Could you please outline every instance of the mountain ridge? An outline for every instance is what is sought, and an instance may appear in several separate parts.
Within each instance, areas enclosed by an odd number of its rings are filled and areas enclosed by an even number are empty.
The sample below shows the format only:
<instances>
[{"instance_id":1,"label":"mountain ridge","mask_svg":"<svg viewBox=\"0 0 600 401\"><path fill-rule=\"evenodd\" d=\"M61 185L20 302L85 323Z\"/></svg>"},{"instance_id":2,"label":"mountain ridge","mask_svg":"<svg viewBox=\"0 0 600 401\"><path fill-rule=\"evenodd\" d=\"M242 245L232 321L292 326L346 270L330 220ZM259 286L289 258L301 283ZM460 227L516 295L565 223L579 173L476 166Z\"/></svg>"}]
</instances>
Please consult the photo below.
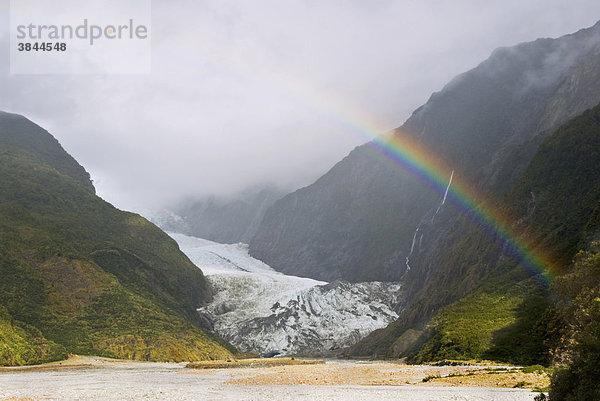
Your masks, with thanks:
<instances>
[{"instance_id":1,"label":"mountain ridge","mask_svg":"<svg viewBox=\"0 0 600 401\"><path fill-rule=\"evenodd\" d=\"M434 316L454 316L456 311L476 312L468 307L447 308L469 295L485 286L504 290L490 293L496 301L509 292L512 298L499 312L511 317L504 328L491 325L482 328L487 336L494 331L508 330L505 337L514 339L540 322L549 304L547 288L538 285L539 277L525 270L506 248L504 241L491 239L486 224L470 218L467 212L451 202L440 205L443 189L433 191L409 174L373 158L368 144L357 148L312 185L278 200L267 213L260 229L250 245L251 254L280 271L328 281L343 279L351 281L401 279L407 295L407 307L398 320L386 329L376 331L349 351L350 355L397 356L414 350ZM519 181L544 142L562 125L600 103L600 24L557 39L543 39L496 50L488 60L454 79L413 114L393 135L407 135L435 155L440 155L449 167L447 174L468 183L472 190L488 200L490 212L495 209L519 221L522 211L511 214L505 200ZM508 226L527 243L536 243L533 234L509 221ZM539 349L540 337L527 344L540 359L548 356ZM572 251L564 250L556 262L569 260ZM455 319L438 318L439 324L457 324ZM512 285L518 285L523 291L508 292ZM457 356L476 355L473 350ZM292 249L291 243L303 245ZM498 347L495 355L503 355ZM533 252L544 252L534 247Z\"/></svg>"},{"instance_id":2,"label":"mountain ridge","mask_svg":"<svg viewBox=\"0 0 600 401\"><path fill-rule=\"evenodd\" d=\"M434 310L429 313L414 303L403 317L386 328L373 333L347 351L349 355L372 355L389 356L412 355L416 362L445 358L462 359L472 357L489 358L517 363L538 363L549 364L561 353L556 350L560 344L553 329L558 325L547 280L544 276L533 274L524 267L500 254L496 256L498 267L463 296L447 302L439 302ZM600 199L599 165L600 155L600 104L567 122L545 139L520 180L504 198L501 207L513 216L514 231L531 243L536 243L539 248L553 250L553 256L548 255L560 269L545 272L547 277L567 273L572 259L579 250L588 248L589 244L600 237L598 214ZM461 328L476 326L485 320L481 312L473 312L481 297L488 297L487 305L502 302L513 302L497 310L511 323L501 327L492 325L491 321L499 316L492 316L487 331L474 332L472 343L496 336L477 352L459 347L464 346L465 329L460 335L464 339L443 338L443 333L452 333ZM431 290L449 283L431 281L422 291L421 297L433 297ZM484 255L494 252L492 241L488 239L476 251ZM476 227L466 237L482 236ZM456 269L448 274L458 276ZM455 344L454 350L444 344ZM431 321L422 317L432 317Z\"/></svg>"},{"instance_id":3,"label":"mountain ridge","mask_svg":"<svg viewBox=\"0 0 600 401\"><path fill-rule=\"evenodd\" d=\"M544 137L550 134L558 121L564 121L600 102L600 24L565 37L526 43L507 50L500 50L476 68L459 76L414 113L401 128L433 153L444 157L457 176L471 183L475 189L492 197L501 196L516 182ZM290 194L276 202L267 212L260 228L250 244L251 254L283 272L331 281L339 278L352 281L377 280L397 281L406 271L405 259L410 250L414 232L422 217L438 206L440 194L429 190L410 174L392 170L384 162L373 159L367 145L358 147L312 185ZM423 238L424 247L417 250L412 259L415 266L431 266L439 262L422 257L430 252L454 223L445 206L436 225L423 228L429 231ZM514 95L540 67L547 76L544 66L556 58L565 58L572 42L580 44L573 52L574 61L564 64L562 69L550 71L559 77L558 81L550 80L513 99ZM534 72L520 71L519 67L531 54L535 50ZM292 243L305 244L301 249L293 248ZM510 86L503 80L507 77L513 77ZM537 52L546 57L539 60ZM557 110L559 104L569 105ZM375 238L383 238L379 245Z\"/></svg>"},{"instance_id":4,"label":"mountain ridge","mask_svg":"<svg viewBox=\"0 0 600 401\"><path fill-rule=\"evenodd\" d=\"M86 189L95 194L95 189L91 181L89 173L81 166L66 152L55 138L45 130L25 117L17 114L0 111L0 120L4 128L0 133L0 140L5 147L10 147L19 149L26 149L40 159L55 168L60 172L80 182ZM39 132L43 132L48 135L35 135ZM15 135L15 130L19 130L18 135Z\"/></svg>"},{"instance_id":5,"label":"mountain ridge","mask_svg":"<svg viewBox=\"0 0 600 401\"><path fill-rule=\"evenodd\" d=\"M29 364L64 358L68 352L147 360L186 360L230 356L234 348L201 328L196 309L211 299L211 290L201 272L179 249L175 241L139 215L118 210L95 195L88 174L60 145L48 132L23 117L5 113L0 116L0 259L0 273L4 279L0 283L0 335L0 363L12 365Z\"/></svg>"}]
</instances>

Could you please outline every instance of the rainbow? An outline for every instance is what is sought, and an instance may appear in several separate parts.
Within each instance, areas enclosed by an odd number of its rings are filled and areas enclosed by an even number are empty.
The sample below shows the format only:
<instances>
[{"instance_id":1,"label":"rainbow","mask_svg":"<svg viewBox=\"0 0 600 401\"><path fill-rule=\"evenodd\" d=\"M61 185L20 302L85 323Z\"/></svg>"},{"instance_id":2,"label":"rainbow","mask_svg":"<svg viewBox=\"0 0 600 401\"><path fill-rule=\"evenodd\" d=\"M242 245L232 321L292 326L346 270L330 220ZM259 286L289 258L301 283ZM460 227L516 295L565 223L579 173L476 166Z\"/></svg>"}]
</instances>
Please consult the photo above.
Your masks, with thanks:
<instances>
[{"instance_id":1,"label":"rainbow","mask_svg":"<svg viewBox=\"0 0 600 401\"><path fill-rule=\"evenodd\" d=\"M497 241L503 244L504 248L510 254L532 274L540 277L545 284L549 284L554 278L554 269L549 257L536 250L532 244L528 244L524 238L511 229L512 222L484 198L473 190L473 186L455 174L454 170L439 157L406 134L397 129L392 135L380 136L375 138L367 144L368 148L375 150L378 154L418 179L422 183L437 192L461 210L474 222L484 228L487 233Z\"/></svg>"},{"instance_id":2,"label":"rainbow","mask_svg":"<svg viewBox=\"0 0 600 401\"><path fill-rule=\"evenodd\" d=\"M317 86L298 71L292 71L291 66L265 65L268 74L255 71L254 79L258 78L296 97L300 101L320 113L327 115L365 140L368 148L373 149L382 159L390 162L396 167L414 176L422 183L437 192L461 210L474 222L481 225L491 237L500 242L509 253L533 275L539 276L546 285L554 279L556 269L548 256L513 230L511 221L481 195L477 193L472 185L454 173L449 185L449 172L454 170L443 162L443 158L418 143L407 135L403 135L397 130L394 135L382 134L389 131L381 121L376 121L365 112L365 108L349 104L347 100L339 98ZM234 65L245 65L237 60Z\"/></svg>"}]
</instances>

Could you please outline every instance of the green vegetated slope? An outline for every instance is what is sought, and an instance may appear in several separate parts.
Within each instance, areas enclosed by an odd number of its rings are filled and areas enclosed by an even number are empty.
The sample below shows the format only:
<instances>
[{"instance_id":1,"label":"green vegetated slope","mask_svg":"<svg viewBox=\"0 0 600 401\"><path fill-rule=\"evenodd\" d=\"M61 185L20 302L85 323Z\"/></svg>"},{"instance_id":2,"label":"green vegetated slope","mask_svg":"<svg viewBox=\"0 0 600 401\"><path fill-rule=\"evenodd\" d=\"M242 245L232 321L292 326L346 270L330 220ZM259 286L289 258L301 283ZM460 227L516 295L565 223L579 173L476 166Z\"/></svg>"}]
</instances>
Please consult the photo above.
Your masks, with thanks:
<instances>
[{"instance_id":1,"label":"green vegetated slope","mask_svg":"<svg viewBox=\"0 0 600 401\"><path fill-rule=\"evenodd\" d=\"M210 299L211 293L203 274L179 249L175 241L139 215L121 211L96 196L86 171L65 152L50 134L21 116L4 113L0 116L0 278L0 364L15 365L37 363L64 358L69 353L93 354L142 360L169 361L208 359L230 356L233 348L222 340L200 328L195 309Z\"/></svg>"},{"instance_id":2,"label":"green vegetated slope","mask_svg":"<svg viewBox=\"0 0 600 401\"><path fill-rule=\"evenodd\" d=\"M445 266L429 282L418 296L417 301L404 312L401 318L385 329L376 331L348 351L352 355L408 356L414 361L421 362L426 360L487 358L518 363L550 363L554 349L557 345L560 323L552 305L552 295L543 276L521 265L480 227L463 220L462 224L472 224L467 234L446 252ZM599 235L600 223L600 105L567 122L543 141L524 174L498 207L504 210L514 223L513 228L523 240L537 245L535 252L542 253L554 264L552 275L561 275L567 271L570 261L579 249L585 249L589 243ZM475 288L448 305L447 300L477 282ZM429 310L434 310L433 315L426 316Z\"/></svg>"},{"instance_id":3,"label":"green vegetated slope","mask_svg":"<svg viewBox=\"0 0 600 401\"><path fill-rule=\"evenodd\" d=\"M446 359L468 360L473 359L487 359L524 364L549 364L551 356L548 347L544 342L553 339L547 331L547 326L553 316L547 314L546 310L550 305L547 295L535 280L504 276L491 280L486 280L486 285L473 291L463 298L441 309L427 325L420 346L412 349L411 360L417 362Z\"/></svg>"},{"instance_id":4,"label":"green vegetated slope","mask_svg":"<svg viewBox=\"0 0 600 401\"><path fill-rule=\"evenodd\" d=\"M550 253L556 264L567 266L576 252L585 247L593 237L595 230L593 225L600 210L600 105L587 111L563 126L541 144L529 167L507 198L511 214L516 218L522 218L521 224L528 232L532 241Z\"/></svg>"},{"instance_id":5,"label":"green vegetated slope","mask_svg":"<svg viewBox=\"0 0 600 401\"><path fill-rule=\"evenodd\" d=\"M568 363L555 372L552 378L549 400L553 401L566 400L595 400L600 399L600 383L597 379L600 375L600 242L592 242L587 251L578 253L575 259L573 271L557 279L553 287L558 296L557 309L562 319L565 323L561 335L561 340L558 353L562 360Z\"/></svg>"}]
</instances>

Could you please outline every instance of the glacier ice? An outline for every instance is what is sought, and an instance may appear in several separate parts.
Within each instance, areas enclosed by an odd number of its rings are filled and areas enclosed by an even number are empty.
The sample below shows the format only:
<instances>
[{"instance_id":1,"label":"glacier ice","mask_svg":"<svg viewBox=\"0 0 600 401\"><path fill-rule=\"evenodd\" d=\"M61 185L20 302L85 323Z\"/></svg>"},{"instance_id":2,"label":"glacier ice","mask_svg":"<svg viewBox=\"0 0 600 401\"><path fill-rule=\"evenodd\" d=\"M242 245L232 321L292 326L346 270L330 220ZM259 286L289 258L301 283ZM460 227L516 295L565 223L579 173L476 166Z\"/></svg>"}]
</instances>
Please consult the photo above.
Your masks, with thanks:
<instances>
[{"instance_id":1,"label":"glacier ice","mask_svg":"<svg viewBox=\"0 0 600 401\"><path fill-rule=\"evenodd\" d=\"M212 322L214 331L232 343L241 351L261 353L276 350L281 351L283 355L327 355L340 348L354 344L373 330L385 327L397 318L403 302L402 286L398 283L369 282L353 283L338 281L331 283L287 275L277 272L264 263L249 256L247 244L222 244L177 233L170 233L182 250L204 273L215 291L215 296L211 303L199 309L199 313Z\"/></svg>"}]
</instances>

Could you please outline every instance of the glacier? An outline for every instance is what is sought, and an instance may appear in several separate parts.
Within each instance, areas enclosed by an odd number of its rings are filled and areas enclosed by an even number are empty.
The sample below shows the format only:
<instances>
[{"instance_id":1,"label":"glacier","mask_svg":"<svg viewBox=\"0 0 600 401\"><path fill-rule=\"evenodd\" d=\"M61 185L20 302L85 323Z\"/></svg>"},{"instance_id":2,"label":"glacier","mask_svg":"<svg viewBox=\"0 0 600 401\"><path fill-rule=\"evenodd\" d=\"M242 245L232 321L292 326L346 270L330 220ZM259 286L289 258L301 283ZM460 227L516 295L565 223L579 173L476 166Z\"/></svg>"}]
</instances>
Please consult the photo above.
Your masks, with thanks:
<instances>
[{"instance_id":1,"label":"glacier","mask_svg":"<svg viewBox=\"0 0 600 401\"><path fill-rule=\"evenodd\" d=\"M276 271L266 264L250 256L246 244L223 244L178 233L169 233L189 259L203 271L214 291L214 297L211 303L197 310L205 321L209 323L210 328L244 352L264 353L278 350L282 355L333 356L337 350L355 343L374 330L385 327L396 319L404 304L403 289L400 283L371 282L351 283L340 281L328 283L307 278L286 275Z\"/></svg>"}]
</instances>

